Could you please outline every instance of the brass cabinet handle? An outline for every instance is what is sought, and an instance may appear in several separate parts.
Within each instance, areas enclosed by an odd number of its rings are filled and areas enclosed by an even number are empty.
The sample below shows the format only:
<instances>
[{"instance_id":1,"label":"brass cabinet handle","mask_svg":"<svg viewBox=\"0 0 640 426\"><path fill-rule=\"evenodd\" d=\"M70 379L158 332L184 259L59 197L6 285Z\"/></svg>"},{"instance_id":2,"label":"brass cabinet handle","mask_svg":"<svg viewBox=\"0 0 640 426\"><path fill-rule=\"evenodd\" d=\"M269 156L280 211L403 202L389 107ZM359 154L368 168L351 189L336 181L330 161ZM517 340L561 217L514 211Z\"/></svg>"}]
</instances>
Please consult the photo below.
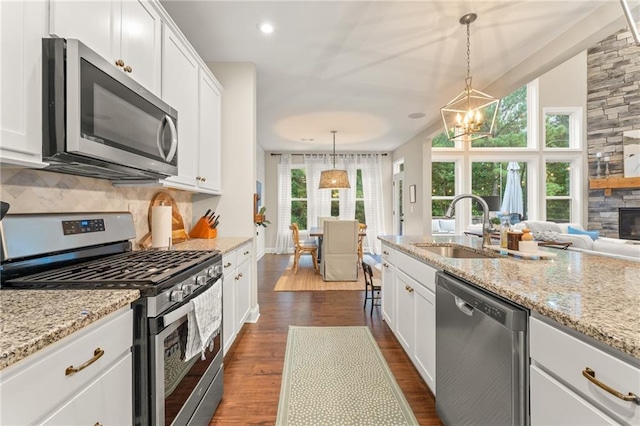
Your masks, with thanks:
<instances>
[{"instance_id":1,"label":"brass cabinet handle","mask_svg":"<svg viewBox=\"0 0 640 426\"><path fill-rule=\"evenodd\" d=\"M239 278L243 277L243 274L241 273L239 273Z\"/></svg>"},{"instance_id":2,"label":"brass cabinet handle","mask_svg":"<svg viewBox=\"0 0 640 426\"><path fill-rule=\"evenodd\" d=\"M99 348L94 349L94 356L90 359L81 365L79 367L75 368L72 366L67 367L65 371L65 375L69 375L77 373L86 368L95 362L104 355L105 351Z\"/></svg>"},{"instance_id":3,"label":"brass cabinet handle","mask_svg":"<svg viewBox=\"0 0 640 426\"><path fill-rule=\"evenodd\" d=\"M119 67L124 67L125 64L123 60L121 59L119 59L115 61L115 64Z\"/></svg>"},{"instance_id":4,"label":"brass cabinet handle","mask_svg":"<svg viewBox=\"0 0 640 426\"><path fill-rule=\"evenodd\" d=\"M240 275L238 275L234 278L236 281L240 279Z\"/></svg>"},{"instance_id":5,"label":"brass cabinet handle","mask_svg":"<svg viewBox=\"0 0 640 426\"><path fill-rule=\"evenodd\" d=\"M123 68L123 69L125 72L130 73L133 71L131 66L128 65Z\"/></svg>"},{"instance_id":6,"label":"brass cabinet handle","mask_svg":"<svg viewBox=\"0 0 640 426\"><path fill-rule=\"evenodd\" d=\"M227 268L231 266L232 264L233 263L229 262L223 266L225 267L223 268Z\"/></svg>"},{"instance_id":7,"label":"brass cabinet handle","mask_svg":"<svg viewBox=\"0 0 640 426\"><path fill-rule=\"evenodd\" d=\"M198 176L197 175L195 179L199 181L202 180L202 177Z\"/></svg>"},{"instance_id":8,"label":"brass cabinet handle","mask_svg":"<svg viewBox=\"0 0 640 426\"><path fill-rule=\"evenodd\" d=\"M410 293L411 293L415 290L413 288L408 285L405 285L405 290Z\"/></svg>"},{"instance_id":9,"label":"brass cabinet handle","mask_svg":"<svg viewBox=\"0 0 640 426\"><path fill-rule=\"evenodd\" d=\"M104 426L99 422L97 422L93 425L96 426Z\"/></svg>"},{"instance_id":10,"label":"brass cabinet handle","mask_svg":"<svg viewBox=\"0 0 640 426\"><path fill-rule=\"evenodd\" d=\"M201 180L201 181L205 182L206 181L206 177L202 177Z\"/></svg>"},{"instance_id":11,"label":"brass cabinet handle","mask_svg":"<svg viewBox=\"0 0 640 426\"><path fill-rule=\"evenodd\" d=\"M640 405L640 397L631 392L625 395L618 391L607 385L595 378L595 371L588 367L587 367L582 371L582 375L588 380L595 385L616 397L625 401L629 401L634 402L638 405Z\"/></svg>"},{"instance_id":12,"label":"brass cabinet handle","mask_svg":"<svg viewBox=\"0 0 640 426\"><path fill-rule=\"evenodd\" d=\"M246 251L242 254L246 255L250 253L250 251Z\"/></svg>"},{"instance_id":13,"label":"brass cabinet handle","mask_svg":"<svg viewBox=\"0 0 640 426\"><path fill-rule=\"evenodd\" d=\"M389 255L389 252L385 251L383 251L384 256L385 255Z\"/></svg>"},{"instance_id":14,"label":"brass cabinet handle","mask_svg":"<svg viewBox=\"0 0 640 426\"><path fill-rule=\"evenodd\" d=\"M389 268L389 265L386 263L385 263L382 265L386 268Z\"/></svg>"}]
</instances>

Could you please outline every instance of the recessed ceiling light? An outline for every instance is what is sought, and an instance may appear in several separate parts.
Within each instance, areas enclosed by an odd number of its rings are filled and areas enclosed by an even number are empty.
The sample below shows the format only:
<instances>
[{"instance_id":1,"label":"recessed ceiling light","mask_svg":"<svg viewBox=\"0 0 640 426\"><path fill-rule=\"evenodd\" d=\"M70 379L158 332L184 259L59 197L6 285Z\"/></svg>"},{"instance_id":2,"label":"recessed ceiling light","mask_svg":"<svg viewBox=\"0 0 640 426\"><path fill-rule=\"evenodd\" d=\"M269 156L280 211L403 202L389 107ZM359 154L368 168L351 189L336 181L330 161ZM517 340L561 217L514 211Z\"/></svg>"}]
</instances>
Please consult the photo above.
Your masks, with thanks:
<instances>
[{"instance_id":1,"label":"recessed ceiling light","mask_svg":"<svg viewBox=\"0 0 640 426\"><path fill-rule=\"evenodd\" d=\"M415 119L421 118L425 117L426 114L421 112L415 112L417 113L412 113L408 115L408 118Z\"/></svg>"},{"instance_id":2,"label":"recessed ceiling light","mask_svg":"<svg viewBox=\"0 0 640 426\"><path fill-rule=\"evenodd\" d=\"M267 22L260 22L258 25L258 27L263 33L268 34L272 33L274 31L274 27L271 23Z\"/></svg>"}]
</instances>

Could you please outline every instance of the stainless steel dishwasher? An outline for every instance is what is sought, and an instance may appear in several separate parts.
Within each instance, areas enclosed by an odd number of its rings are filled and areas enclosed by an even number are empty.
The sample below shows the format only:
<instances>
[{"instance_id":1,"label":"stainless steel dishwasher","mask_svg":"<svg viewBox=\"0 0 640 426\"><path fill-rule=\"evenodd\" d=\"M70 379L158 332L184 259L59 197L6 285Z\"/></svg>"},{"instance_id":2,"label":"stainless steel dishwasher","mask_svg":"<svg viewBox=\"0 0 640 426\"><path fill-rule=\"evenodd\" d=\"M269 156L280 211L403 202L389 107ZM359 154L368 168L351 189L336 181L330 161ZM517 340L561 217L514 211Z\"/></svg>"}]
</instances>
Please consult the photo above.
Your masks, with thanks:
<instances>
[{"instance_id":1,"label":"stainless steel dishwasher","mask_svg":"<svg viewBox=\"0 0 640 426\"><path fill-rule=\"evenodd\" d=\"M439 271L436 278L436 355L437 381L436 410L445 425L528 425L528 363L527 326L528 312L521 307L505 301L455 277Z\"/></svg>"}]
</instances>

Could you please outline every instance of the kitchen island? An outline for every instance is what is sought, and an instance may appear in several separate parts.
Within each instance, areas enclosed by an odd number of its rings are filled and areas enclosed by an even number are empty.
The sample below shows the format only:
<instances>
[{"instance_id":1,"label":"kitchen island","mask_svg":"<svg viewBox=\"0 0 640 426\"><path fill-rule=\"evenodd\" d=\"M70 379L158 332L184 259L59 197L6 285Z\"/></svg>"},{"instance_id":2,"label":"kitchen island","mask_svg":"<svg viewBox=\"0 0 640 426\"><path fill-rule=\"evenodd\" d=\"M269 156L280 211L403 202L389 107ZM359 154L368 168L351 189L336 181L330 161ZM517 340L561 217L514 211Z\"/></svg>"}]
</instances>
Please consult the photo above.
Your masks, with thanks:
<instances>
[{"instance_id":1,"label":"kitchen island","mask_svg":"<svg viewBox=\"0 0 640 426\"><path fill-rule=\"evenodd\" d=\"M471 259L448 258L424 250L413 244L424 243L462 245L480 250L481 238L465 236L379 236L382 242L432 266L455 275L477 286L540 314L607 345L627 356L640 360L640 263L599 256L549 248L542 249L558 255L552 259L538 260L528 260L503 256L497 258Z\"/></svg>"}]
</instances>

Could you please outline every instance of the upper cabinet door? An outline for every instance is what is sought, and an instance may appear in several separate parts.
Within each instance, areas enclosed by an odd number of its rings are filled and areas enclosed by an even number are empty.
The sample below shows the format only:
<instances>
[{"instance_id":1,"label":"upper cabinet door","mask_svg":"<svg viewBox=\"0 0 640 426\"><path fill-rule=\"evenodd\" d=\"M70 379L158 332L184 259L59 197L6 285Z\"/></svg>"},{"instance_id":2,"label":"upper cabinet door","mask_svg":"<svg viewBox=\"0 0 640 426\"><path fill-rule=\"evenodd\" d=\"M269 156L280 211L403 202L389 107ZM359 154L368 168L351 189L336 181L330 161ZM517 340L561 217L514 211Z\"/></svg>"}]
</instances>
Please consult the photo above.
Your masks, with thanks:
<instances>
[{"instance_id":1,"label":"upper cabinet door","mask_svg":"<svg viewBox=\"0 0 640 426\"><path fill-rule=\"evenodd\" d=\"M126 0L121 3L120 40L120 56L125 64L124 69L133 78L155 94L160 96L161 82L160 76L161 64L162 23L160 16L147 1L143 0L132 1Z\"/></svg>"},{"instance_id":2,"label":"upper cabinet door","mask_svg":"<svg viewBox=\"0 0 640 426\"><path fill-rule=\"evenodd\" d=\"M191 186L195 188L196 182L198 146L198 62L189 50L170 28L165 25L162 61L162 98L172 107L178 111L178 176L172 177L168 180Z\"/></svg>"},{"instance_id":3,"label":"upper cabinet door","mask_svg":"<svg viewBox=\"0 0 640 426\"><path fill-rule=\"evenodd\" d=\"M208 192L215 193L221 193L221 163L220 159L221 151L221 90L219 85L209 75L205 70L201 70L200 74L199 99L199 153L198 157L199 165L198 169L200 178L198 181L199 188Z\"/></svg>"},{"instance_id":4,"label":"upper cabinet door","mask_svg":"<svg viewBox=\"0 0 640 426\"><path fill-rule=\"evenodd\" d=\"M147 0L116 0L112 1L51 1L49 21L51 34L59 37L77 39L133 78L156 95L160 95L161 45L161 37L162 25L160 16Z\"/></svg>"},{"instance_id":5,"label":"upper cabinet door","mask_svg":"<svg viewBox=\"0 0 640 426\"><path fill-rule=\"evenodd\" d=\"M34 167L43 167L47 164L42 163L42 40L46 13L44 1L0 1L0 61L3 65L3 71L0 75L0 163Z\"/></svg>"},{"instance_id":6,"label":"upper cabinet door","mask_svg":"<svg viewBox=\"0 0 640 426\"><path fill-rule=\"evenodd\" d=\"M113 50L113 41L119 33L120 11L120 1L51 1L49 18L50 34L63 38L72 38L77 39L102 56L115 64L114 56L117 56L119 52Z\"/></svg>"}]
</instances>

